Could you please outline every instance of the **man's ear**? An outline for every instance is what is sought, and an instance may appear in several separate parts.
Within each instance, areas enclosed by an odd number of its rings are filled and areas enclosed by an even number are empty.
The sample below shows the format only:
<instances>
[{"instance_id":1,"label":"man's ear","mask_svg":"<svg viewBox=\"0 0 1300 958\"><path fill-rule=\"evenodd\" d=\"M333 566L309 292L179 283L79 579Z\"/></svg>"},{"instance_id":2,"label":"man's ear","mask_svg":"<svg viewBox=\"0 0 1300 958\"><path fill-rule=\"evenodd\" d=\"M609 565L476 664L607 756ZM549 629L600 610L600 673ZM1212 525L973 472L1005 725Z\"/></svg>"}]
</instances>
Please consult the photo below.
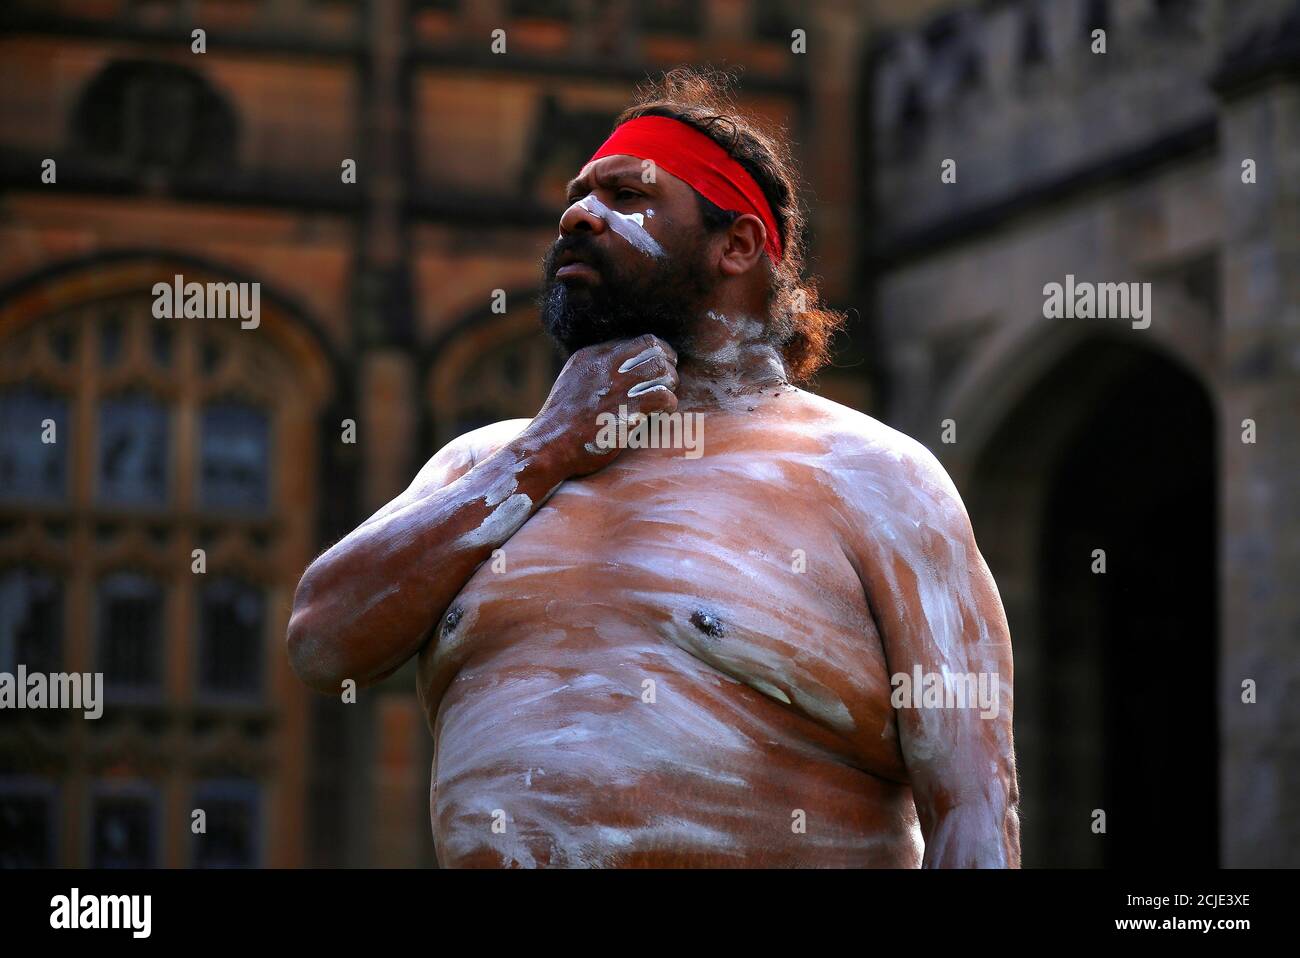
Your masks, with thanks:
<instances>
[{"instance_id":1,"label":"man's ear","mask_svg":"<svg viewBox=\"0 0 1300 958\"><path fill-rule=\"evenodd\" d=\"M739 216L728 228L725 234L726 242L721 252L718 266L724 275L741 275L749 271L760 258L764 250L766 238L765 228L762 222L756 215L746 213Z\"/></svg>"}]
</instances>

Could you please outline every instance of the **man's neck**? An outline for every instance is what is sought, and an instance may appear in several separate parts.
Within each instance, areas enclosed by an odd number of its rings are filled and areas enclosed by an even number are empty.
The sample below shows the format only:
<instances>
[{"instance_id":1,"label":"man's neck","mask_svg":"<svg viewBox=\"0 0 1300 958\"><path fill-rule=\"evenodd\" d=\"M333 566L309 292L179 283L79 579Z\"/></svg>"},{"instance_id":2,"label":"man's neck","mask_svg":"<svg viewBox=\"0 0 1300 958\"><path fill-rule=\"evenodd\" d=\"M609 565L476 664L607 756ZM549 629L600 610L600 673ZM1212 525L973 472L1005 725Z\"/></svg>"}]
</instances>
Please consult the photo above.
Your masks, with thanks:
<instances>
[{"instance_id":1,"label":"man's neck","mask_svg":"<svg viewBox=\"0 0 1300 958\"><path fill-rule=\"evenodd\" d=\"M788 385L787 373L779 351L766 341L764 323L757 317L709 311L686 342L680 347L677 368L680 383L677 392L679 410L699 410L724 407L768 389L777 390Z\"/></svg>"}]
</instances>

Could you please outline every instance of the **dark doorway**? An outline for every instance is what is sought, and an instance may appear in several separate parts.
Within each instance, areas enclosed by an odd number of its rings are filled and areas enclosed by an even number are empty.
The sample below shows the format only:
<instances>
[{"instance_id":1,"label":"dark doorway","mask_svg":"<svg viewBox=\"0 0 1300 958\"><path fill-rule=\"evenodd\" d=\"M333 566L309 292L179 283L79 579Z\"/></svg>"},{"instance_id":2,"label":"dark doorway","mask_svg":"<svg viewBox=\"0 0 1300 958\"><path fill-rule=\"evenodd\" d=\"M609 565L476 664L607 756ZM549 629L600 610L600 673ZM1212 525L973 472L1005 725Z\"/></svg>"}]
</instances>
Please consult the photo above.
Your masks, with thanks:
<instances>
[{"instance_id":1,"label":"dark doorway","mask_svg":"<svg viewBox=\"0 0 1300 958\"><path fill-rule=\"evenodd\" d=\"M1113 346L1096 346L1071 361L1102 363L1115 374L1086 419L1077 425L1049 479L1041 539L1041 612L1050 668L1063 658L1085 650L1098 657L1102 790L1096 805L1107 813L1102 860L1108 866L1161 865L1217 866L1216 573L1214 417L1204 390L1180 368L1154 353ZM1058 729L1075 720L1065 709L1074 695L1049 699L1049 721ZM1105 573L1094 572L1094 550L1104 550Z\"/></svg>"},{"instance_id":2,"label":"dark doorway","mask_svg":"<svg viewBox=\"0 0 1300 958\"><path fill-rule=\"evenodd\" d=\"M1006 602L1016 659L1016 736L1022 788L1022 840L1025 866L1218 865L1218 819L1216 487L1215 425L1208 393L1180 365L1129 337L1099 336L1076 345L1044 374L1001 425L977 461L969 504L977 535ZM1094 810L1105 812L1105 834L1093 832ZM1105 573L1093 572L1097 549L1105 552Z\"/></svg>"}]
</instances>

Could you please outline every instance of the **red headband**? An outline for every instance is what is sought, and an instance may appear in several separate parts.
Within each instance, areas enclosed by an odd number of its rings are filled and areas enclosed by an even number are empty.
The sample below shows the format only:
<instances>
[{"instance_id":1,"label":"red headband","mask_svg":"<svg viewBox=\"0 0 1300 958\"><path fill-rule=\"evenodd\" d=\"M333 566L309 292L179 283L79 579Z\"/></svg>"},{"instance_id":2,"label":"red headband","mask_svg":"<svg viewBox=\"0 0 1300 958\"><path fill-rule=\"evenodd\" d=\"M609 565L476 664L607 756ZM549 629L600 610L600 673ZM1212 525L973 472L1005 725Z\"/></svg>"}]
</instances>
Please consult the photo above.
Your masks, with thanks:
<instances>
[{"instance_id":1,"label":"red headband","mask_svg":"<svg viewBox=\"0 0 1300 958\"><path fill-rule=\"evenodd\" d=\"M774 264L781 260L781 243L775 220L764 194L752 176L719 145L709 137L683 122L663 116L641 116L620 124L593 155L588 162L610 155L627 155L647 160L687 183L707 199L723 209L754 214L764 223L767 236L765 248Z\"/></svg>"}]
</instances>

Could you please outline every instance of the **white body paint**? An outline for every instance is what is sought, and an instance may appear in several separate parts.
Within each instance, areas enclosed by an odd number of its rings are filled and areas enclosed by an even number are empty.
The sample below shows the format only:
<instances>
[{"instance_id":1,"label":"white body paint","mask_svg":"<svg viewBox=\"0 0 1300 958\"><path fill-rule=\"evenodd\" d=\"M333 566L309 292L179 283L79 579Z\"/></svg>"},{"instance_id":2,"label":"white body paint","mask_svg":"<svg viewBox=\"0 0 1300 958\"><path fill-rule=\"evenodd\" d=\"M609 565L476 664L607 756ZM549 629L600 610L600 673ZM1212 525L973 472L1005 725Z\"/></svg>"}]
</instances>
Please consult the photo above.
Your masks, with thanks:
<instances>
[{"instance_id":1,"label":"white body paint","mask_svg":"<svg viewBox=\"0 0 1300 958\"><path fill-rule=\"evenodd\" d=\"M527 494L517 493L496 504L478 528L464 535L461 541L466 545L494 544L509 536L513 530L518 529L528 517L532 509L532 501Z\"/></svg>"},{"instance_id":2,"label":"white body paint","mask_svg":"<svg viewBox=\"0 0 1300 958\"><path fill-rule=\"evenodd\" d=\"M499 478L489 489L484 498L486 505L492 507L505 500L515 493L517 486L517 474L523 470L524 466L523 462L516 461L511 472Z\"/></svg>"},{"instance_id":3,"label":"white body paint","mask_svg":"<svg viewBox=\"0 0 1300 958\"><path fill-rule=\"evenodd\" d=\"M611 209L593 195L589 195L578 202L582 207L605 221L610 228L635 248L648 256L661 257L665 255L663 248L644 227L644 217L640 214L627 215Z\"/></svg>"},{"instance_id":4,"label":"white body paint","mask_svg":"<svg viewBox=\"0 0 1300 958\"><path fill-rule=\"evenodd\" d=\"M788 388L768 388L760 424L742 419L757 401L724 379L714 384L719 405L710 414L710 454L695 461L639 449L586 478L568 481L509 539L510 567L503 575L479 569L454 601L457 625L420 655L420 693L437 743L431 809L442 863L609 866L668 849L696 863L920 863L921 846L888 679L914 662L886 662L883 639L844 541L865 535L873 565L901 617L924 620L918 660L926 670L1002 674L999 741L1009 737L1011 686L982 620L979 643L961 642L963 623L976 615L970 582L934 570L965 570L973 560L962 541L944 535L961 504L950 484L918 483L909 465L930 456L919 444L831 403ZM970 768L949 710L919 710L908 738L909 760L939 768ZM867 831L853 825L865 804L878 809L889 827ZM969 782L996 808L1000 779L995 775ZM791 834L792 795L809 816L806 834ZM515 522L511 505L517 496L503 499L485 524ZM807 573L792 573L788 556L795 547L807 552ZM491 832L491 811L500 807L510 820L504 835ZM750 320L718 316L729 336ZM646 678L657 686L655 703L640 700ZM782 405L797 408L805 421L789 422ZM955 848L940 834L932 852Z\"/></svg>"}]
</instances>

